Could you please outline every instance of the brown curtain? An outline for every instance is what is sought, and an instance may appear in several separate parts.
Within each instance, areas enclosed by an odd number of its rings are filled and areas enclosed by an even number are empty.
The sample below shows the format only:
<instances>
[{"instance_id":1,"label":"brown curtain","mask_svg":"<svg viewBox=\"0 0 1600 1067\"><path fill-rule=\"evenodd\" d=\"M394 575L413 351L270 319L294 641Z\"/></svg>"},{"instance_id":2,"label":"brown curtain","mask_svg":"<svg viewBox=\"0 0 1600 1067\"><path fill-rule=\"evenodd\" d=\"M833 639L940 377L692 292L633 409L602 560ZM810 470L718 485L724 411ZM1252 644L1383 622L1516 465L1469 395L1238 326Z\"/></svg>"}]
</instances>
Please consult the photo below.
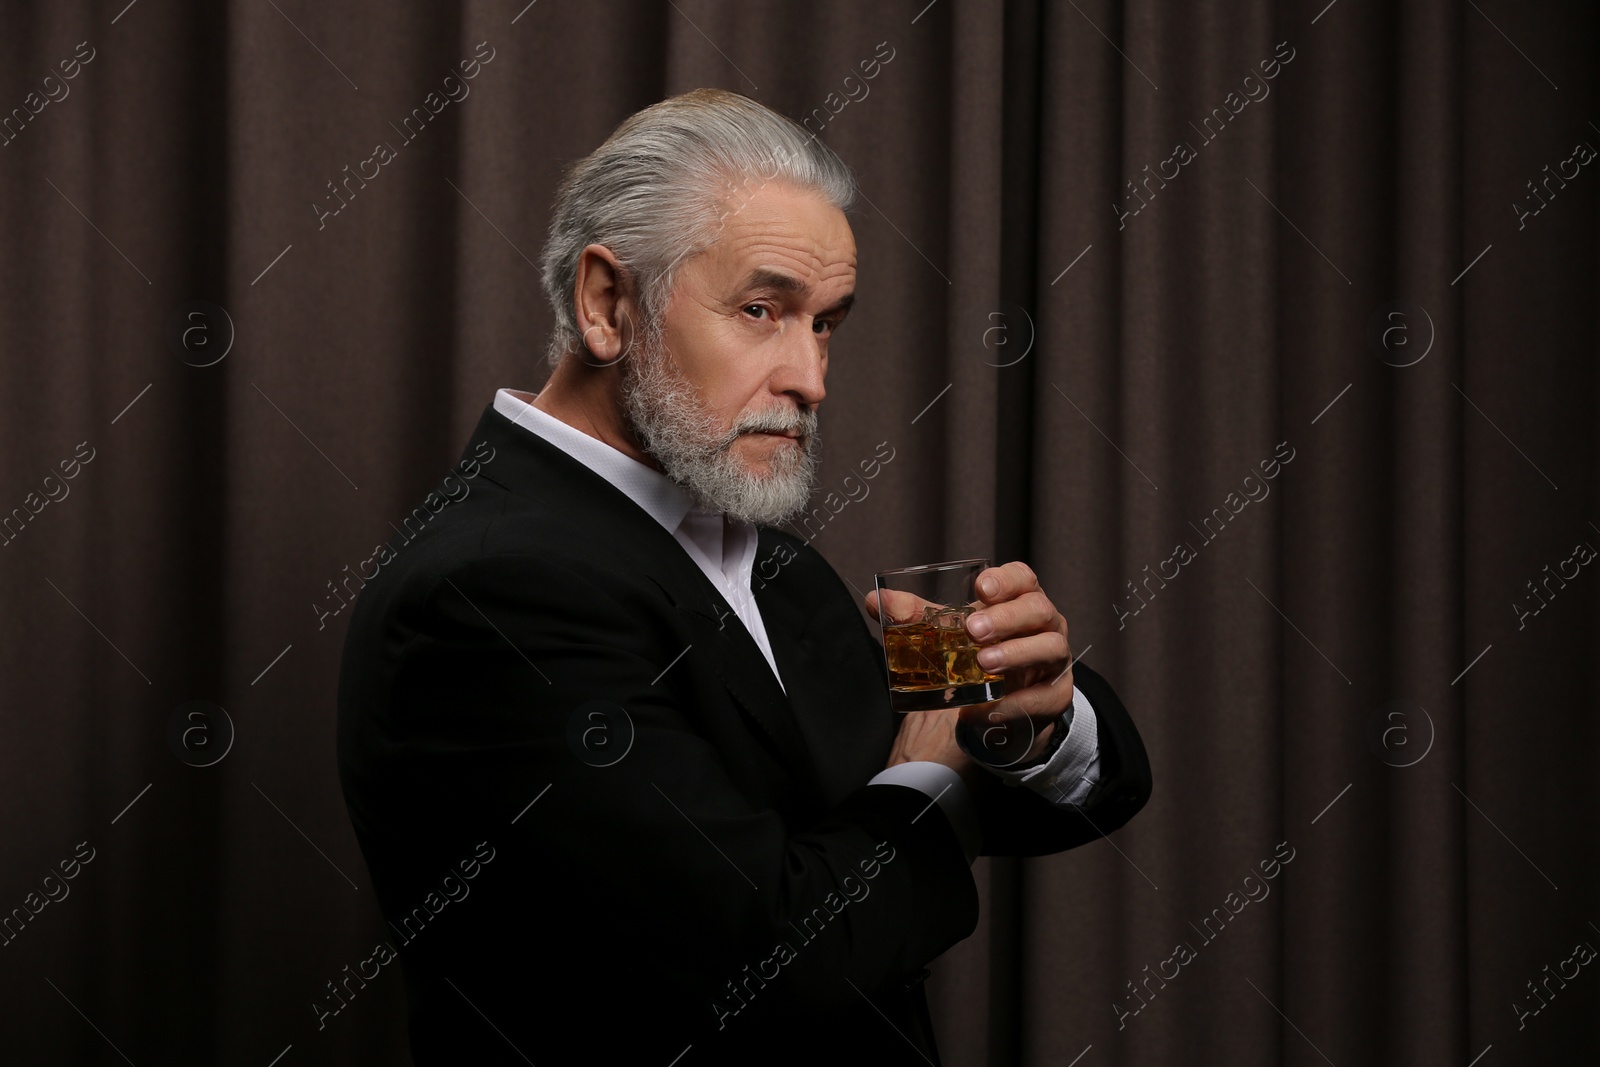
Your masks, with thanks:
<instances>
[{"instance_id":1,"label":"brown curtain","mask_svg":"<svg viewBox=\"0 0 1600 1067\"><path fill-rule=\"evenodd\" d=\"M549 319L535 268L559 171L642 105L703 84L739 90L815 128L861 175L859 305L835 346L818 502L883 441L895 450L869 491L813 527L816 547L858 587L878 568L971 555L1028 560L1071 623L1074 646L1118 688L1148 744L1156 784L1150 805L1113 838L1059 856L977 863L985 914L976 935L933 965L932 1008L947 1064L1548 1064L1592 1059L1597 1046L1596 765L1596 314L1596 13L1593 5L1442 0L1259 3L705 0L437 4L113 1L0 5L1 510L5 717L0 1040L8 1063L406 1063L401 976L384 972L319 1030L311 1003L386 936L341 800L331 734L343 625L333 590L450 466L496 386L539 388Z\"/></svg>"}]
</instances>

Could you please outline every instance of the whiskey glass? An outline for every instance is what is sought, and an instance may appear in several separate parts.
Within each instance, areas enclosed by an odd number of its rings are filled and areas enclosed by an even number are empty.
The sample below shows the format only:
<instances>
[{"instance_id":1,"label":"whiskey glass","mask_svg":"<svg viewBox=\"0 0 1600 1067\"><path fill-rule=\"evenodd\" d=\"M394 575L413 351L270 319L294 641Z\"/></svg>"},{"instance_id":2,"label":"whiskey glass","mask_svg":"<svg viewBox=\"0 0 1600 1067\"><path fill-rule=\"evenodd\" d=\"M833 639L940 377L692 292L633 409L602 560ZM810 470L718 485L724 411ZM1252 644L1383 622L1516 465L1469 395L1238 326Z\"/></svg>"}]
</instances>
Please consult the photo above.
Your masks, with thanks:
<instances>
[{"instance_id":1,"label":"whiskey glass","mask_svg":"<svg viewBox=\"0 0 1600 1067\"><path fill-rule=\"evenodd\" d=\"M967 616L986 605L976 596L975 580L990 565L987 559L975 558L881 571L874 576L892 708L898 712L916 712L968 706L996 701L1007 691L1003 675L984 670L976 659L981 647L966 630Z\"/></svg>"}]
</instances>

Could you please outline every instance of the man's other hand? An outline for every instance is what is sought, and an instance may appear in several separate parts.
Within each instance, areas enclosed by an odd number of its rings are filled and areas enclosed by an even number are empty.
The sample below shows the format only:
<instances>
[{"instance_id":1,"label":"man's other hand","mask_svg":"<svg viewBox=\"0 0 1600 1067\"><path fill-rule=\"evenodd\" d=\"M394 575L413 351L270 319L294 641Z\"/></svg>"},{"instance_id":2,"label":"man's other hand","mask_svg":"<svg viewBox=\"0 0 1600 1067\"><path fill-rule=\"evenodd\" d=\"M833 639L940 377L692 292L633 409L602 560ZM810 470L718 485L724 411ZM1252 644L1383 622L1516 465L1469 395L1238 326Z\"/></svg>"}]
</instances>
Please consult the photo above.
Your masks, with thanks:
<instances>
[{"instance_id":1,"label":"man's other hand","mask_svg":"<svg viewBox=\"0 0 1600 1067\"><path fill-rule=\"evenodd\" d=\"M891 767L901 763L916 761L930 761L948 766L955 770L970 787L974 787L978 777L986 772L956 742L955 731L960 709L946 709L904 713L887 765Z\"/></svg>"}]
</instances>

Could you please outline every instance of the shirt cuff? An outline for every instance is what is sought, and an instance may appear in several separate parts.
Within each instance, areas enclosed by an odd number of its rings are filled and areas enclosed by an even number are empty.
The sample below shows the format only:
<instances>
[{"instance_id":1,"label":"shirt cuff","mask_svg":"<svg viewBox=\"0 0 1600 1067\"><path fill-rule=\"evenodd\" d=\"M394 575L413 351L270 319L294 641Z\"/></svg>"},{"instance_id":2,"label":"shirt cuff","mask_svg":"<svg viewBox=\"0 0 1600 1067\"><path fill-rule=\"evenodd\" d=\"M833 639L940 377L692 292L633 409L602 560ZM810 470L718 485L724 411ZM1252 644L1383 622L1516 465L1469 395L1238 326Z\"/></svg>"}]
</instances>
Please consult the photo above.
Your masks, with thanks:
<instances>
[{"instance_id":1,"label":"shirt cuff","mask_svg":"<svg viewBox=\"0 0 1600 1067\"><path fill-rule=\"evenodd\" d=\"M909 761L885 769L872 777L867 784L891 784L913 787L930 797L930 808L936 802L954 830L964 850L969 866L975 861L981 847L981 830L971 796L966 785L955 770L943 764L930 761Z\"/></svg>"},{"instance_id":2,"label":"shirt cuff","mask_svg":"<svg viewBox=\"0 0 1600 1067\"><path fill-rule=\"evenodd\" d=\"M983 767L1010 785L1024 784L1058 805L1080 805L1099 779L1100 771L1097 718L1087 697L1074 685L1072 706L1055 728L1067 727L1067 733L1052 756L1044 763L1023 768L1009 768L983 763Z\"/></svg>"}]
</instances>

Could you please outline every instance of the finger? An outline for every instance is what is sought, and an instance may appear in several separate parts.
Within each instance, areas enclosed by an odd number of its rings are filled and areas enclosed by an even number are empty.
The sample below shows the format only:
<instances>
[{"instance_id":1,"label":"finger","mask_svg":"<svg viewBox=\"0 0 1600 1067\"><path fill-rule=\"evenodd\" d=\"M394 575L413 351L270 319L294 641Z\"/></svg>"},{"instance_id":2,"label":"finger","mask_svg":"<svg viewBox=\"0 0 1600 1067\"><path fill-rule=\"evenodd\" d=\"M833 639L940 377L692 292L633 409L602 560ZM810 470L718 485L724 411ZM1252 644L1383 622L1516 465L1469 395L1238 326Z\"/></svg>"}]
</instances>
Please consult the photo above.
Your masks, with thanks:
<instances>
[{"instance_id":1,"label":"finger","mask_svg":"<svg viewBox=\"0 0 1600 1067\"><path fill-rule=\"evenodd\" d=\"M1059 702L1064 706L1071 703L1074 686L1072 665L1070 661L1064 665L1059 662L1033 666L1006 674L1008 686L1015 692L1034 689L1051 691L1059 694Z\"/></svg>"},{"instance_id":2,"label":"finger","mask_svg":"<svg viewBox=\"0 0 1600 1067\"><path fill-rule=\"evenodd\" d=\"M1021 669L1033 666L1061 665L1070 657L1070 648L1066 637L1055 630L1009 639L984 647L978 652L977 659L980 666L991 672L1012 669Z\"/></svg>"},{"instance_id":3,"label":"finger","mask_svg":"<svg viewBox=\"0 0 1600 1067\"><path fill-rule=\"evenodd\" d=\"M988 568L981 572L975 584L976 593L986 602L991 604L1015 598L1023 593L1040 588L1037 577L1031 568L1024 562L1012 561L1001 566Z\"/></svg>"},{"instance_id":4,"label":"finger","mask_svg":"<svg viewBox=\"0 0 1600 1067\"><path fill-rule=\"evenodd\" d=\"M1058 614L1049 597L1041 591L1034 590L1022 594L1015 599L989 606L968 616L966 622L968 632L981 641L994 641L1017 635L1036 633L1046 630L1059 631L1065 627L1055 625Z\"/></svg>"},{"instance_id":5,"label":"finger","mask_svg":"<svg viewBox=\"0 0 1600 1067\"><path fill-rule=\"evenodd\" d=\"M886 589L875 589L866 594L866 604L874 619L882 623L886 612L888 623L902 623L920 619L923 608L943 606L904 590Z\"/></svg>"}]
</instances>

